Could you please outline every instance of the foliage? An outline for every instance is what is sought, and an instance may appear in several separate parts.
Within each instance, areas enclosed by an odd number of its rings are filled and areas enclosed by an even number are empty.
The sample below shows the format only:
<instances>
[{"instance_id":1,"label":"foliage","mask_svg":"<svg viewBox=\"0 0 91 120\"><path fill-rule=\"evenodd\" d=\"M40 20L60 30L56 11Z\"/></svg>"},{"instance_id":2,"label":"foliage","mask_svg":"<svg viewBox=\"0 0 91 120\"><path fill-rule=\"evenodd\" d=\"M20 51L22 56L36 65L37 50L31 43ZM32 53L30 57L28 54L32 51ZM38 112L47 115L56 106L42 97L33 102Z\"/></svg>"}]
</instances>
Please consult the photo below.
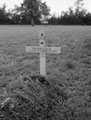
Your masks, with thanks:
<instances>
[{"instance_id":1,"label":"foliage","mask_svg":"<svg viewBox=\"0 0 91 120\"><path fill-rule=\"evenodd\" d=\"M84 0L77 0L74 4L75 9L71 8L73 7L68 7L70 8L66 11L63 11L61 14L61 16L57 18L56 16L55 19L53 15L49 20L49 24L53 24L57 25L55 24L68 25L91 25L91 21L90 23L91 17L91 13L87 12L87 10L83 7L84 3L83 4Z\"/></svg>"},{"instance_id":2,"label":"foliage","mask_svg":"<svg viewBox=\"0 0 91 120\"><path fill-rule=\"evenodd\" d=\"M49 16L50 12L50 10L46 3L44 2L43 2L36 0L24 0L20 7L19 6L15 6L15 8L7 12L6 13L6 8L5 3L0 9L0 17L1 15L0 20L1 25L2 23L4 24L8 23L6 24L32 24L33 26L34 22L36 24L40 24L42 18L45 22L47 20L47 16Z\"/></svg>"},{"instance_id":3,"label":"foliage","mask_svg":"<svg viewBox=\"0 0 91 120\"><path fill-rule=\"evenodd\" d=\"M47 5L45 1L44 3L41 3L40 6L40 10L42 22L48 21L48 17L50 14L50 9Z\"/></svg>"},{"instance_id":4,"label":"foliage","mask_svg":"<svg viewBox=\"0 0 91 120\"><path fill-rule=\"evenodd\" d=\"M8 24L10 22L9 13L10 12L6 12L6 4L3 4L1 8L0 9L0 24Z\"/></svg>"},{"instance_id":5,"label":"foliage","mask_svg":"<svg viewBox=\"0 0 91 120\"><path fill-rule=\"evenodd\" d=\"M32 27L34 23L34 17L38 16L39 14L39 2L36 0L24 0L24 1L21 7L21 12L24 12L22 14L25 16L27 16L27 20L30 21L31 21Z\"/></svg>"},{"instance_id":6,"label":"foliage","mask_svg":"<svg viewBox=\"0 0 91 120\"><path fill-rule=\"evenodd\" d=\"M19 18L18 23L21 24L32 24L33 26L34 23L37 24L35 23L39 24L40 23L40 19L45 18L46 19L49 14L50 10L46 3L44 2L43 4L41 1L35 0L24 0L24 1L21 5L21 7L16 6L18 7L14 9L15 14L15 18L19 17L17 18Z\"/></svg>"},{"instance_id":7,"label":"foliage","mask_svg":"<svg viewBox=\"0 0 91 120\"><path fill-rule=\"evenodd\" d=\"M77 0L74 5L75 7L75 13L78 14L79 14L80 11L82 11L84 3L83 4L84 0Z\"/></svg>"},{"instance_id":8,"label":"foliage","mask_svg":"<svg viewBox=\"0 0 91 120\"><path fill-rule=\"evenodd\" d=\"M15 6L15 8L11 10L7 11L6 12L6 7L5 3L0 9L0 24L32 24L32 26L35 24L40 24L45 23L51 25L51 24L54 25L91 25L91 13L86 10L83 5L84 5L84 0L76 0L76 2L75 2L73 7L68 7L70 8L66 11L61 12L61 15L57 17L54 14L50 16L50 9L46 3L47 2L43 2L40 0L24 0L23 3L22 2L20 6Z\"/></svg>"},{"instance_id":9,"label":"foliage","mask_svg":"<svg viewBox=\"0 0 91 120\"><path fill-rule=\"evenodd\" d=\"M48 19L48 24L51 25L49 24L58 25L60 21L60 17L57 18L55 15L56 14L52 15L50 19Z\"/></svg>"}]
</instances>

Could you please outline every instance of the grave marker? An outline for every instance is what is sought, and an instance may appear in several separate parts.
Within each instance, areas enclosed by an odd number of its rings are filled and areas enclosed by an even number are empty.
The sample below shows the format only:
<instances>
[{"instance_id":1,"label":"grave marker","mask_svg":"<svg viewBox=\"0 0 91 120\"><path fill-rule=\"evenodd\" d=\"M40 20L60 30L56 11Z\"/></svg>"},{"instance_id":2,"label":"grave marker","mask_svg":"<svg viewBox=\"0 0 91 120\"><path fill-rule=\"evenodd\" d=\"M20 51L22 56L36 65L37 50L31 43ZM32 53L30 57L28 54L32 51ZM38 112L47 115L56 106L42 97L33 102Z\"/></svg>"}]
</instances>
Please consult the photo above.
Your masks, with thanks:
<instances>
[{"instance_id":1,"label":"grave marker","mask_svg":"<svg viewBox=\"0 0 91 120\"><path fill-rule=\"evenodd\" d=\"M45 32L44 31L40 31L39 36L39 47L37 46L26 46L26 52L35 53L40 53L40 75L46 76L46 53L55 54L60 54L61 52L61 48L59 47L46 47L45 44Z\"/></svg>"}]
</instances>

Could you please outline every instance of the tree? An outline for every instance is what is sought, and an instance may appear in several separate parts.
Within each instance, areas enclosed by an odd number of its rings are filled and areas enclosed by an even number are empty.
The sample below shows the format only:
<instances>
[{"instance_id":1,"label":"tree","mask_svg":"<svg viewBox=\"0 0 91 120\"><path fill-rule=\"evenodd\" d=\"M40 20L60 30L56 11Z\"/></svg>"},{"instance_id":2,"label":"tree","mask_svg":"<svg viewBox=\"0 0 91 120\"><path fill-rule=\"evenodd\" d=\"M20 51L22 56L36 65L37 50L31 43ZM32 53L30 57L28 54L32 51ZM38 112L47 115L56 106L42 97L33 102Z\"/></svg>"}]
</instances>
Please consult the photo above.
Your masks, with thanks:
<instances>
[{"instance_id":1,"label":"tree","mask_svg":"<svg viewBox=\"0 0 91 120\"><path fill-rule=\"evenodd\" d=\"M38 16L39 12L39 2L36 0L24 0L24 1L21 7L25 14L26 14L27 18L27 19L31 19L31 24L33 27L34 23L34 17Z\"/></svg>"},{"instance_id":2,"label":"tree","mask_svg":"<svg viewBox=\"0 0 91 120\"><path fill-rule=\"evenodd\" d=\"M6 4L3 4L1 8L0 9L0 24L6 24L10 22L9 15L8 11L7 13L6 10Z\"/></svg>"},{"instance_id":3,"label":"tree","mask_svg":"<svg viewBox=\"0 0 91 120\"><path fill-rule=\"evenodd\" d=\"M34 26L34 24L40 24L41 22L41 20L47 20L48 15L50 15L50 10L46 3L47 2L42 2L39 0L24 0L20 7L18 6L14 6L16 7L12 10L11 15L13 22L13 23L18 24L32 24L30 25Z\"/></svg>"},{"instance_id":4,"label":"tree","mask_svg":"<svg viewBox=\"0 0 91 120\"><path fill-rule=\"evenodd\" d=\"M58 18L54 12L52 16L51 17L51 18L48 19L48 24L53 25L58 25L60 22L60 17L58 15Z\"/></svg>"},{"instance_id":5,"label":"tree","mask_svg":"<svg viewBox=\"0 0 91 120\"><path fill-rule=\"evenodd\" d=\"M65 13L64 10L61 14L60 24L74 25L81 25L88 24L84 21L87 21L86 18L87 11L86 10L83 6L84 4L84 0L76 0L75 4L74 2L74 7L69 7L69 8Z\"/></svg>"},{"instance_id":6,"label":"tree","mask_svg":"<svg viewBox=\"0 0 91 120\"><path fill-rule=\"evenodd\" d=\"M80 11L82 11L84 3L83 4L84 0L78 0L74 3L75 9L75 13L78 15Z\"/></svg>"},{"instance_id":7,"label":"tree","mask_svg":"<svg viewBox=\"0 0 91 120\"><path fill-rule=\"evenodd\" d=\"M44 22L48 21L48 17L50 14L50 9L47 5L46 2L42 3L41 1L40 6L40 10L42 21L43 22Z\"/></svg>"},{"instance_id":8,"label":"tree","mask_svg":"<svg viewBox=\"0 0 91 120\"><path fill-rule=\"evenodd\" d=\"M15 9L10 10L10 17L12 21L12 24L19 24L21 21L21 15L20 10L21 12L20 8L20 6L19 8L16 4L14 8Z\"/></svg>"},{"instance_id":9,"label":"tree","mask_svg":"<svg viewBox=\"0 0 91 120\"><path fill-rule=\"evenodd\" d=\"M39 0L24 0L22 4L21 5L20 9L22 10L20 11L22 19L25 18L26 20L26 22L27 20L29 24L31 20L31 24L33 27L35 20L38 20L42 18L43 17L47 18L47 17L49 14L50 10L46 3L45 2L43 3Z\"/></svg>"}]
</instances>

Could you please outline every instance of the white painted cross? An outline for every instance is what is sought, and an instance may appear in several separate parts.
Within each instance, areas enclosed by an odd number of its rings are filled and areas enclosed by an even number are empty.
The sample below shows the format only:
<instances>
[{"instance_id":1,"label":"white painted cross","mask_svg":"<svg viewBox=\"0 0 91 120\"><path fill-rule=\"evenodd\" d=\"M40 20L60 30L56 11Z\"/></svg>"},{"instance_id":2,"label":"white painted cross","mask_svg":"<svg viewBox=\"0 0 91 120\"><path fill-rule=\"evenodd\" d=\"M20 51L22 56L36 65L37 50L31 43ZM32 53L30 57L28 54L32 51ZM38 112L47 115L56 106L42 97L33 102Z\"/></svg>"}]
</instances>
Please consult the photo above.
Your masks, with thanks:
<instances>
[{"instance_id":1,"label":"white painted cross","mask_svg":"<svg viewBox=\"0 0 91 120\"><path fill-rule=\"evenodd\" d=\"M40 75L45 76L46 76L46 53L55 54L60 54L61 52L61 48L59 47L46 47L45 44L45 32L41 30L39 34L39 47L37 46L26 46L26 52L36 53L40 53Z\"/></svg>"}]
</instances>

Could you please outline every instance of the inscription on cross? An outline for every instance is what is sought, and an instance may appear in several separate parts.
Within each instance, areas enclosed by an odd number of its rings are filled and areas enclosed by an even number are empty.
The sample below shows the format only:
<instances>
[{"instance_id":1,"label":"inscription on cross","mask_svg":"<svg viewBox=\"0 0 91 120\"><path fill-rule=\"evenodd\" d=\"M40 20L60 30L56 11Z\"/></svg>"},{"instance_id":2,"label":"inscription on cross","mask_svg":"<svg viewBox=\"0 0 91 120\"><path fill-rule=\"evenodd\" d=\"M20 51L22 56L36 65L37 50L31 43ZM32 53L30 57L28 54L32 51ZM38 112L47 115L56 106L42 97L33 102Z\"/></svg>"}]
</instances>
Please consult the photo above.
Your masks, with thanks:
<instances>
[{"instance_id":1,"label":"inscription on cross","mask_svg":"<svg viewBox=\"0 0 91 120\"><path fill-rule=\"evenodd\" d=\"M39 46L26 46L26 52L35 53L40 53L40 75L45 76L46 76L46 53L55 54L60 54L61 52L61 48L59 47L46 47L45 44L45 32L41 30L39 34Z\"/></svg>"}]
</instances>

